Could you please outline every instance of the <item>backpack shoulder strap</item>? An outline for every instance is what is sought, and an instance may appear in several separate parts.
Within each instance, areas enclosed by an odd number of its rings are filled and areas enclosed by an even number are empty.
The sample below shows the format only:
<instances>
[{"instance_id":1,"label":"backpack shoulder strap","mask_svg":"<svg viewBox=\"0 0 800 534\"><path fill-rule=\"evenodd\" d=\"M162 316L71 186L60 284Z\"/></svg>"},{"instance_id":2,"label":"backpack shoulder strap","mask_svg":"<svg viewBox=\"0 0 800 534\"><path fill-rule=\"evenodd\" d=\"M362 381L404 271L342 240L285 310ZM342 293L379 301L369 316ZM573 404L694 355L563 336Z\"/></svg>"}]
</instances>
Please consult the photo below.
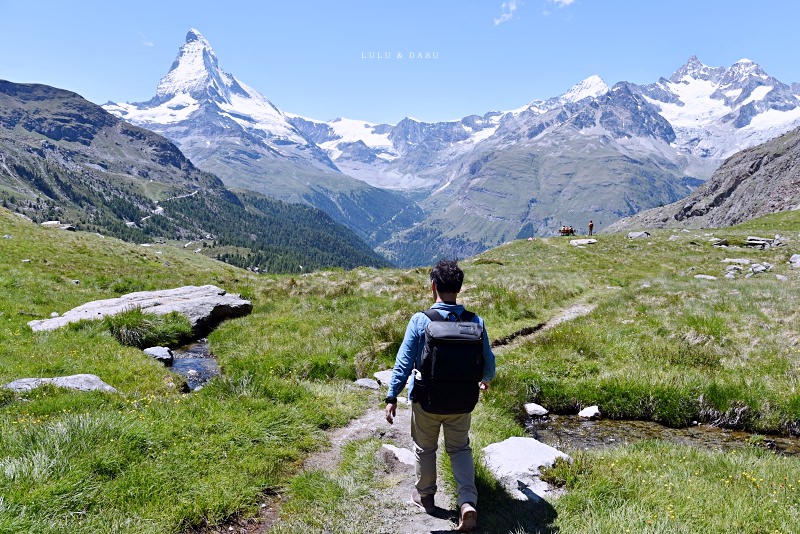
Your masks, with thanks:
<instances>
[{"instance_id":1,"label":"backpack shoulder strap","mask_svg":"<svg viewBox=\"0 0 800 534\"><path fill-rule=\"evenodd\" d=\"M475 315L475 313L465 310L464 310L461 315L456 316L454 313L450 312L449 316L455 317L457 321L462 322L473 322ZM432 321L444 321L448 319L443 318L440 313L434 309L429 309L422 312Z\"/></svg>"},{"instance_id":2,"label":"backpack shoulder strap","mask_svg":"<svg viewBox=\"0 0 800 534\"><path fill-rule=\"evenodd\" d=\"M421 313L423 313L432 321L442 321L446 320L442 317L440 313L433 309L427 309L429 310L425 310Z\"/></svg>"}]
</instances>

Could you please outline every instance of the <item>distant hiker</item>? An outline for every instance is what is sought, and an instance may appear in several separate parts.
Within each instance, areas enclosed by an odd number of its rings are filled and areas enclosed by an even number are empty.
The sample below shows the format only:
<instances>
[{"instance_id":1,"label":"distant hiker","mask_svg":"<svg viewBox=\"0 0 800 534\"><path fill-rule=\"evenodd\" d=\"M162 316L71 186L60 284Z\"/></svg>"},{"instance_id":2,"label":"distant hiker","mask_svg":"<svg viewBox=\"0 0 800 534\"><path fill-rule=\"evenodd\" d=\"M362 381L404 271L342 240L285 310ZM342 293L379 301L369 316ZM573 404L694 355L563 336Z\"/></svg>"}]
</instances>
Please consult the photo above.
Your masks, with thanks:
<instances>
[{"instance_id":1,"label":"distant hiker","mask_svg":"<svg viewBox=\"0 0 800 534\"><path fill-rule=\"evenodd\" d=\"M593 222L591 219L588 224L588 235L591 236L593 235Z\"/></svg>"},{"instance_id":2,"label":"distant hiker","mask_svg":"<svg viewBox=\"0 0 800 534\"><path fill-rule=\"evenodd\" d=\"M440 427L443 428L445 448L450 460L457 487L457 499L460 515L458 531L472 531L477 523L475 473L469 434L471 415L481 390L487 390L495 374L495 360L482 319L455 302L465 276L456 261L442 260L430 270L431 287L434 303L430 310L415 313L408 323L402 343L398 351L386 400L385 414L388 422L393 423L397 407L397 396L402 390L412 372L414 377L409 386L409 398L412 402L411 433L414 444L416 476L412 502L430 514L436 511L434 496L437 490L436 455ZM454 337L459 338L457 343L450 341Z\"/></svg>"}]
</instances>

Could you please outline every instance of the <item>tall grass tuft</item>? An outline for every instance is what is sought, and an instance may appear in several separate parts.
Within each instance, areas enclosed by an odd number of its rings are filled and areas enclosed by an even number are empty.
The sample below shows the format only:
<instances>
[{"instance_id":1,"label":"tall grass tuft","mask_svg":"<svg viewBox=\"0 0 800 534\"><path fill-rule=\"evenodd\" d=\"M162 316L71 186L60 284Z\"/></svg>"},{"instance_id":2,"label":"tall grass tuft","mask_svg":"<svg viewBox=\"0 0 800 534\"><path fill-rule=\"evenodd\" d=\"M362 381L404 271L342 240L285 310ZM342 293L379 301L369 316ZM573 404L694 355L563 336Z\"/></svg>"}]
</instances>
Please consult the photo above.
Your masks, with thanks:
<instances>
[{"instance_id":1,"label":"tall grass tuft","mask_svg":"<svg viewBox=\"0 0 800 534\"><path fill-rule=\"evenodd\" d=\"M104 318L102 323L121 344L138 348L145 348L158 345L171 347L176 346L192 338L192 329L190 321L185 317L177 312L161 315L146 313L139 308L133 308L122 313Z\"/></svg>"}]
</instances>

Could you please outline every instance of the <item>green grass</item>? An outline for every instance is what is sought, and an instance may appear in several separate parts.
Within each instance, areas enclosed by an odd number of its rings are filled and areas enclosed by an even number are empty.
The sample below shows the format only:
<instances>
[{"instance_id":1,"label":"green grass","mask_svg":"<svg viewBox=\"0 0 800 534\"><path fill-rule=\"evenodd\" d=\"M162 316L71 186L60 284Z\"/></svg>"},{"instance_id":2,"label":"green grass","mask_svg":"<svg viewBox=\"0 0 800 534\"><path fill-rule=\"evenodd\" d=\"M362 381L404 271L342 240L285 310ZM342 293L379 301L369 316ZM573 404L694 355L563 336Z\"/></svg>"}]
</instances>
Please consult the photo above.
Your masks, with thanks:
<instances>
[{"instance_id":1,"label":"green grass","mask_svg":"<svg viewBox=\"0 0 800 534\"><path fill-rule=\"evenodd\" d=\"M430 306L426 269L364 269L318 272L297 276L257 276L173 246L142 247L99 236L42 229L0 210L0 250L0 385L19 378L94 373L120 393L80 393L49 387L21 394L0 390L0 532L183 532L233 516L255 514L265 492L287 493L280 529L321 531L315 520L323 510L337 525L362 524L376 511L367 504L385 482L373 477L375 440L351 444L337 473L300 471L303 458L325 444L324 433L369 409L367 396L349 387L351 381L391 366L410 314ZM515 241L461 262L467 273L462 302L485 318L491 339L504 339L541 324L575 302L596 305L593 313L497 349L498 377L474 415L473 448L521 434L522 404L533 400L556 412L569 413L596 403L606 417L648 419L676 426L695 420L759 432L800 433L800 271L789 268L788 257L800 251L800 213L783 213L734 228L691 232L654 231L650 240L629 240L620 235L599 235L597 245L577 249L561 238ZM756 449L723 455L655 442L577 456L574 465L556 472L570 491L548 509L530 510L510 501L484 468L478 470L484 528L499 532L565 532L791 532L797 520L798 459L776 457ZM47 333L33 333L26 323L94 300L136 291L211 283L252 300L253 314L224 323L208 337L224 375L193 394L179 393L181 377L114 337L104 323L85 323ZM790 246L763 251L712 248L709 233L737 242L749 235L784 235ZM774 264L773 271L750 278L723 279L726 256ZM123 328L147 333L159 330L146 315L122 320ZM694 279L695 273L719 276L715 281ZM166 334L182 331L170 324Z\"/></svg>"},{"instance_id":2,"label":"green grass","mask_svg":"<svg viewBox=\"0 0 800 534\"><path fill-rule=\"evenodd\" d=\"M590 454L576 454L572 464L561 463L547 473L551 481L565 485L567 492L557 502L559 517L555 523L561 532L581 532L716 533L739 532L756 533L795 532L800 521L800 465L796 459L775 456L754 448L721 454L692 448L649 441L632 446Z\"/></svg>"},{"instance_id":3,"label":"green grass","mask_svg":"<svg viewBox=\"0 0 800 534\"><path fill-rule=\"evenodd\" d=\"M135 347L142 349L155 346L177 346L190 340L192 336L192 326L188 318L176 312L163 315L142 312L141 308L134 308L119 314L108 316L103 319L103 324L117 341L123 345Z\"/></svg>"}]
</instances>

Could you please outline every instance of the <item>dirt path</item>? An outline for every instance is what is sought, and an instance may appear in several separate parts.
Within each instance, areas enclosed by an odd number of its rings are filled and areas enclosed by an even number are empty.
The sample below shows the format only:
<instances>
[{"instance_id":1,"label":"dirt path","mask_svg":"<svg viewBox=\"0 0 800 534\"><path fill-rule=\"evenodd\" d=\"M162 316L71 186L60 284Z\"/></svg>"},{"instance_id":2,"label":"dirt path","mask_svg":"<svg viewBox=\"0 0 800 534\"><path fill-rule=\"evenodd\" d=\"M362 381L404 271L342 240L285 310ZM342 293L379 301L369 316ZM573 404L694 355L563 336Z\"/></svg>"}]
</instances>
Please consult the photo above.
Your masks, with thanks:
<instances>
[{"instance_id":1,"label":"dirt path","mask_svg":"<svg viewBox=\"0 0 800 534\"><path fill-rule=\"evenodd\" d=\"M375 475L380 481L381 490L375 492L375 513L366 532L388 532L400 534L408 534L453 532L458 522L453 497L441 485L436 497L436 503L439 509L435 515L428 515L410 502L414 479L414 467L403 462L385 446L380 453L383 470ZM381 409L370 410L344 427L329 432L330 447L310 456L304 463L304 469L320 469L333 471L340 462L343 448L348 442L375 437L385 444L404 449L411 455L412 445L410 433L410 406L400 403L394 425L388 424ZM212 530L204 530L204 534L255 534L268 533L272 525L279 520L280 498L274 495L262 504L260 517L247 520L233 520ZM587 314L594 310L596 305L577 303L565 309L545 323L509 337L507 341L494 348L495 352L502 351L524 338ZM385 391L367 393L375 397L374 405L379 405L379 398Z\"/></svg>"}]
</instances>

